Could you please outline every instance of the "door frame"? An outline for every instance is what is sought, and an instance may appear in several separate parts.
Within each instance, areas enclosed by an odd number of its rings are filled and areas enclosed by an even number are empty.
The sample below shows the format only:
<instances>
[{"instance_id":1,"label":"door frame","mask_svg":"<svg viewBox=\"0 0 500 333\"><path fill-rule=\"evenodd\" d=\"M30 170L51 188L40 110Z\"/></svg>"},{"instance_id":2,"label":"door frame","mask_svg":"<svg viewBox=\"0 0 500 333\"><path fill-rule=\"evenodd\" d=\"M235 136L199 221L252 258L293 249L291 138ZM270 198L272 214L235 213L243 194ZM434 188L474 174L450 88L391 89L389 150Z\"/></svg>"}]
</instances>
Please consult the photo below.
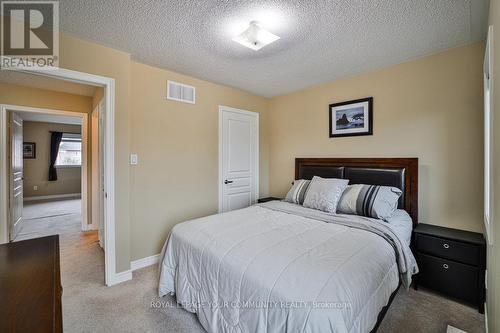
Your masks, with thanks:
<instances>
[{"instance_id":1,"label":"door frame","mask_svg":"<svg viewBox=\"0 0 500 333\"><path fill-rule=\"evenodd\" d=\"M88 224L88 197L89 199L88 190L88 171L89 167L88 148L88 114L86 113L41 108L18 105L0 104L0 117L2 118L7 117L7 112L13 112L18 114L22 117L23 112L39 113L42 114L68 116L78 118L80 118L82 122L81 126L82 148L81 182L81 211L82 215L81 230L86 231L90 230L90 226ZM10 169L10 166L7 162L7 173ZM5 138L0 138L0 145L4 145L1 140ZM3 222L3 220L0 224L4 229ZM11 222L9 217L7 225ZM10 188L10 182L6 185ZM10 232L8 235L10 242ZM7 153L9 148L4 151Z\"/></svg>"},{"instance_id":2,"label":"door frame","mask_svg":"<svg viewBox=\"0 0 500 333\"><path fill-rule=\"evenodd\" d=\"M96 86L104 88L104 94L106 118L106 122L104 130L104 140L103 145L105 150L104 163L104 178L106 193L106 199L104 204L106 208L106 213L104 217L105 251L105 285L110 286L132 279L132 275L131 271L117 272L116 267L115 224L115 80L112 78L55 67L46 70L26 69L11 69L21 72L66 81ZM6 172L5 163L0 163L0 171L2 176L0 178L0 221L6 221L8 210L6 194L8 189L5 179ZM0 116L0 160L6 161L6 120L5 118L6 112L1 111ZM9 240L4 229L0 227L0 243L5 243Z\"/></svg>"},{"instance_id":3,"label":"door frame","mask_svg":"<svg viewBox=\"0 0 500 333\"><path fill-rule=\"evenodd\" d=\"M255 151L254 161L255 175L254 186L255 190L254 201L257 202L259 195L259 180L260 182L259 173L260 141L259 126L260 128L259 119L259 113L235 108L222 105L219 105L218 124L219 122L218 131L218 179L218 212L221 213L223 209L223 162L223 158L222 154L223 150L222 136L223 132L223 113L227 112L240 114L248 116L254 117L256 121L256 132L254 137Z\"/></svg>"}]
</instances>

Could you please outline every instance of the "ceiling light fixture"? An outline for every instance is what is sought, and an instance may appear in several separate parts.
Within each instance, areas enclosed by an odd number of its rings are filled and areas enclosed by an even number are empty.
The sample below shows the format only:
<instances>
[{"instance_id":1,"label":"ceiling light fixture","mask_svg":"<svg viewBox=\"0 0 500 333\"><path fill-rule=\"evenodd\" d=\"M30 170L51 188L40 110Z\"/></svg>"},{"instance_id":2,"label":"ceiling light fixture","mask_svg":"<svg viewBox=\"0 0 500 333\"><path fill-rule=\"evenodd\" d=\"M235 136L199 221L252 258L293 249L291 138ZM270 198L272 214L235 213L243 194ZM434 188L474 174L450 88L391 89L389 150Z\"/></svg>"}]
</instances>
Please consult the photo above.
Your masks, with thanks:
<instances>
[{"instance_id":1,"label":"ceiling light fixture","mask_svg":"<svg viewBox=\"0 0 500 333\"><path fill-rule=\"evenodd\" d=\"M255 21L251 21L248 28L239 35L233 38L233 42L234 41L253 50L258 51L263 47L279 39L279 37L264 29Z\"/></svg>"}]
</instances>

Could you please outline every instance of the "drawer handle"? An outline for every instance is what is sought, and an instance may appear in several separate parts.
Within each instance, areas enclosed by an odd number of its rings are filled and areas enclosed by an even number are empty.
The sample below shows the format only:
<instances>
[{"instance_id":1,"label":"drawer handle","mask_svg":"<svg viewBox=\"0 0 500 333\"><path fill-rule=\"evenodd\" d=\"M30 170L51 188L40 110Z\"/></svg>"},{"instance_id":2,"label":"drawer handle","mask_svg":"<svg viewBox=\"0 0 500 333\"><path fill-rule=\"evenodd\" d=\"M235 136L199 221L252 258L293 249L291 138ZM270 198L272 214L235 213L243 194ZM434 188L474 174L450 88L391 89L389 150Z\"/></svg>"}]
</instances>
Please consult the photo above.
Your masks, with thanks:
<instances>
[{"instance_id":1,"label":"drawer handle","mask_svg":"<svg viewBox=\"0 0 500 333\"><path fill-rule=\"evenodd\" d=\"M450 246L448 245L450 244L444 243L443 246L445 249L449 249Z\"/></svg>"},{"instance_id":2,"label":"drawer handle","mask_svg":"<svg viewBox=\"0 0 500 333\"><path fill-rule=\"evenodd\" d=\"M446 269L450 268L449 267L449 265L447 264L443 264L443 268Z\"/></svg>"}]
</instances>

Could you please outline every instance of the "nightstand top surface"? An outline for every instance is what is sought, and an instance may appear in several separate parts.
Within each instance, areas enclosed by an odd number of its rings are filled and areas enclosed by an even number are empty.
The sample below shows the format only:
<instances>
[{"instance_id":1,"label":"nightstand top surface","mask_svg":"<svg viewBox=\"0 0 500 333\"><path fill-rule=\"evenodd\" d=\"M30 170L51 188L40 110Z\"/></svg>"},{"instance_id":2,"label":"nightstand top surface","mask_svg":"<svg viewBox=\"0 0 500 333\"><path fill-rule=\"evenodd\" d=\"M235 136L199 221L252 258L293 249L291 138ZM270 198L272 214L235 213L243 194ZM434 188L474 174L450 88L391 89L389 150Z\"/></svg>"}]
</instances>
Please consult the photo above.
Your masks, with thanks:
<instances>
[{"instance_id":1,"label":"nightstand top surface","mask_svg":"<svg viewBox=\"0 0 500 333\"><path fill-rule=\"evenodd\" d=\"M418 224L414 231L415 233L454 240L466 242L481 245L486 244L483 235L484 234L473 232L443 227L434 225L424 224Z\"/></svg>"}]
</instances>

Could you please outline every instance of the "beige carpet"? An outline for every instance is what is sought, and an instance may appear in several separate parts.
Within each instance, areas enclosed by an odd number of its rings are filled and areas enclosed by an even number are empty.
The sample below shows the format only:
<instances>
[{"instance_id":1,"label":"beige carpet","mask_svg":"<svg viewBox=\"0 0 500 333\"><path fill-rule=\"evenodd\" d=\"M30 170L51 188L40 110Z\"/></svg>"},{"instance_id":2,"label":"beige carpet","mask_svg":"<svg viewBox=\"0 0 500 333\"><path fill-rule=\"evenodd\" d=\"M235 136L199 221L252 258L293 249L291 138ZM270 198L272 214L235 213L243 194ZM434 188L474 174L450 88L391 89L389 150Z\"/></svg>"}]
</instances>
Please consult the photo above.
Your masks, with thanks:
<instances>
[{"instance_id":1,"label":"beige carpet","mask_svg":"<svg viewBox=\"0 0 500 333\"><path fill-rule=\"evenodd\" d=\"M21 229L14 241L22 240L46 236L56 234L75 234L80 232L82 219L81 212L81 199L67 199L69 200L46 201L41 201L25 202L23 209L23 219Z\"/></svg>"},{"instance_id":2,"label":"beige carpet","mask_svg":"<svg viewBox=\"0 0 500 333\"><path fill-rule=\"evenodd\" d=\"M57 202L28 204L24 213L29 220L22 232L24 237L31 238L55 233L60 234L61 264L63 291L63 323L65 332L176 332L180 333L204 332L195 315L177 307L173 297L158 298L157 291L158 273L156 265L134 272L133 280L111 287L104 287L104 254L98 243L97 232L80 232L81 216L79 212L80 200L66 200ZM470 333L484 332L484 317L473 308L441 297L427 291L407 291L400 289L378 332L446 333L448 324Z\"/></svg>"}]
</instances>

